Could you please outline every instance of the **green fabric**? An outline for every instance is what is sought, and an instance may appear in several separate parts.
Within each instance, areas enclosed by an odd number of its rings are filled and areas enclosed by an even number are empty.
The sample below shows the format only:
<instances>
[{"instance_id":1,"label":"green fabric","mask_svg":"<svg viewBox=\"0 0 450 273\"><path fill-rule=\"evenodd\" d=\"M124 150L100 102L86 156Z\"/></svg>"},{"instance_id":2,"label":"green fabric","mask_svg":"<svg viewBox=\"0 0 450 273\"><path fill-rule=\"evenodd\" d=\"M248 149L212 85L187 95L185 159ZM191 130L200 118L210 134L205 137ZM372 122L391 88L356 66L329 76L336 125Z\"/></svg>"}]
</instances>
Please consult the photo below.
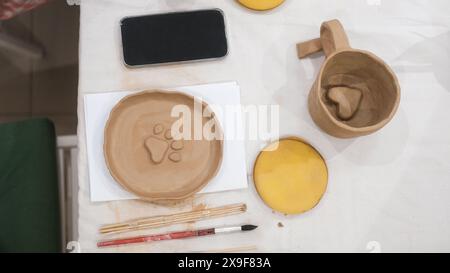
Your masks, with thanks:
<instances>
[{"instance_id":1,"label":"green fabric","mask_svg":"<svg viewBox=\"0 0 450 273\"><path fill-rule=\"evenodd\" d=\"M61 252L61 236L57 171L55 130L53 125L48 119L33 119L21 122L6 124L0 124L0 252Z\"/></svg>"}]
</instances>

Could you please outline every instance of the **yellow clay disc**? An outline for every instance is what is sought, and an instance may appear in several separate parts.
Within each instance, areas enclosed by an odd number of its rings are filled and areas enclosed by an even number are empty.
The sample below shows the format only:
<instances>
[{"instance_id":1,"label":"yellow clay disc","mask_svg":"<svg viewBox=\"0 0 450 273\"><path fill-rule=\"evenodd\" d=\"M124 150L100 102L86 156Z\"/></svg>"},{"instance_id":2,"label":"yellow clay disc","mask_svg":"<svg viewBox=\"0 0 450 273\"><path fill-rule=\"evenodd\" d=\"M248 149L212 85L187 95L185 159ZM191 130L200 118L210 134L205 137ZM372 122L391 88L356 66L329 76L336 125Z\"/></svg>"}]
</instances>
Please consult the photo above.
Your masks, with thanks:
<instances>
[{"instance_id":1,"label":"yellow clay disc","mask_svg":"<svg viewBox=\"0 0 450 273\"><path fill-rule=\"evenodd\" d=\"M271 144L260 153L255 163L254 170L254 180L257 191L266 204L274 210L286 214L300 214L312 209L318 204L326 190L328 178L328 172L326 164L323 158L313 147L299 139L295 138L287 138Z\"/></svg>"},{"instance_id":2,"label":"yellow clay disc","mask_svg":"<svg viewBox=\"0 0 450 273\"><path fill-rule=\"evenodd\" d=\"M283 3L285 1L283 0L238 0L239 4L240 3L244 6L250 9L257 10L261 10L259 11L265 10L269 10L277 7Z\"/></svg>"}]
</instances>

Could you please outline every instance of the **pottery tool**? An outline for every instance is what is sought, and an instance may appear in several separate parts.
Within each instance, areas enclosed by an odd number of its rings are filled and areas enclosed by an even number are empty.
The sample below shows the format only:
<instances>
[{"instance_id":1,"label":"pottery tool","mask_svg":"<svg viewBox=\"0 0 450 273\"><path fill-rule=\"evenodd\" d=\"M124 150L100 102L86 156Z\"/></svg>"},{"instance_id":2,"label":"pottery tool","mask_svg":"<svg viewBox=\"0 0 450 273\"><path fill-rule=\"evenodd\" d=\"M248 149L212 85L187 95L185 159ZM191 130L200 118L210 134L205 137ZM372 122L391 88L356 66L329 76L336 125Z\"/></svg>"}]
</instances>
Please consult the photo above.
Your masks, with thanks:
<instances>
[{"instance_id":1,"label":"pottery tool","mask_svg":"<svg viewBox=\"0 0 450 273\"><path fill-rule=\"evenodd\" d=\"M277 7L282 4L285 0L238 0L239 3L246 7L250 9L261 11L273 9Z\"/></svg>"},{"instance_id":2,"label":"pottery tool","mask_svg":"<svg viewBox=\"0 0 450 273\"><path fill-rule=\"evenodd\" d=\"M326 163L320 154L310 145L301 139L292 137L280 140L271 144L261 152L255 162L254 173L253 177L256 188L260 196L267 205L274 210L286 214L298 214L303 213L313 208L318 204L324 193L327 187L328 173Z\"/></svg>"},{"instance_id":3,"label":"pottery tool","mask_svg":"<svg viewBox=\"0 0 450 273\"><path fill-rule=\"evenodd\" d=\"M117 233L146 229L155 228L177 224L181 224L186 223L204 220L212 218L229 216L245 212L247 209L246 205L241 203L242 204L235 204L218 207L192 211L168 215L162 215L146 218L139 219L122 223L101 226L100 233L104 234Z\"/></svg>"},{"instance_id":4,"label":"pottery tool","mask_svg":"<svg viewBox=\"0 0 450 273\"><path fill-rule=\"evenodd\" d=\"M257 228L257 226L251 225L244 225L242 226L236 226L217 228L202 229L198 230L187 231L175 232L164 234L142 236L126 238L104 241L98 242L97 245L99 248L106 247L124 245L140 243L145 243L155 241L169 240L182 239L194 237L198 237L211 235L232 233L234 232L249 231L253 230Z\"/></svg>"}]
</instances>

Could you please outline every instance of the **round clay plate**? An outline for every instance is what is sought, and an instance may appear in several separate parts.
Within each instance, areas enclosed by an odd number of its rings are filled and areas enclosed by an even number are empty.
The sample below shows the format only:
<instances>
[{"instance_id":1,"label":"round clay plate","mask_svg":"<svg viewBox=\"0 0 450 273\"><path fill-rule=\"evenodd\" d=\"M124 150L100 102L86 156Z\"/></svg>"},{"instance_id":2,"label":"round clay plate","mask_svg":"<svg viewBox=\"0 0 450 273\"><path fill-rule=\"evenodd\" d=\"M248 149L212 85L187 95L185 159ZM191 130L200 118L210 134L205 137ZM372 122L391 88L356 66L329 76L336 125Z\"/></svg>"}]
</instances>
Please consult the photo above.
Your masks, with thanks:
<instances>
[{"instance_id":1,"label":"round clay plate","mask_svg":"<svg viewBox=\"0 0 450 273\"><path fill-rule=\"evenodd\" d=\"M298 214L303 213L312 209L319 203L327 187L328 175L327 167L323 158L312 146L300 139L296 138L286 138L273 143L264 149L259 155L255 163L254 172L254 180L257 191L266 204L274 210L286 214Z\"/></svg>"},{"instance_id":2,"label":"round clay plate","mask_svg":"<svg viewBox=\"0 0 450 273\"><path fill-rule=\"evenodd\" d=\"M222 130L214 114L206 117L201 116L203 112L207 107L207 103L200 103L190 95L178 92L152 91L145 91L123 98L111 111L105 130L104 139L104 153L107 165L114 179L129 191L146 200L166 202L183 200L200 191L217 173L221 165L223 149L223 142L221 137L211 139L211 136L222 135ZM176 124L184 117L186 122L186 116L191 125L191 138L185 138L179 141L179 135L172 131L172 125ZM216 132L207 136L201 134L200 138L195 136L194 117L202 121L201 126L207 124L210 129L205 132ZM190 115L171 116L171 112L175 106L179 106L190 111ZM184 127L173 127L180 128L175 132L183 132ZM197 101L199 107L194 107L194 101Z\"/></svg>"}]
</instances>

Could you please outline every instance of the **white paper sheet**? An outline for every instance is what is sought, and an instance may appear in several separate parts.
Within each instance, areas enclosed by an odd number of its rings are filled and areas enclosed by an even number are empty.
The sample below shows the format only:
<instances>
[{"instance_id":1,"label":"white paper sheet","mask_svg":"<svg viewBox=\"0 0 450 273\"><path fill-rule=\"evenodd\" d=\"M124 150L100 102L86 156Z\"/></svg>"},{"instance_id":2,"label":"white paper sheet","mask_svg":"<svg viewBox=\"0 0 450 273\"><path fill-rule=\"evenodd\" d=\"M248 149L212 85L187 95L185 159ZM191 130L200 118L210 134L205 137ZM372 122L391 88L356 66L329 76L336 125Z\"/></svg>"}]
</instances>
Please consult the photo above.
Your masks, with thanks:
<instances>
[{"instance_id":1,"label":"white paper sheet","mask_svg":"<svg viewBox=\"0 0 450 273\"><path fill-rule=\"evenodd\" d=\"M175 90L187 93L200 98L207 102L216 113L219 120L223 128L225 136L224 147L223 160L221 168L217 175L200 193L207 193L247 188L247 179L244 141L227 137L227 130L234 129L233 134L237 136L242 135L243 131L241 111L232 111L233 118L228 118L227 109L233 109L228 106L236 106L240 105L240 90L238 85L234 82L228 82L226 83L211 84L172 88ZM104 128L111 110L117 102L125 96L134 93L127 91L125 92L116 92L89 94L84 96L87 147L91 202L133 199L137 199L137 197L123 189L111 176L105 162L103 154L103 138ZM222 109L223 113L218 113Z\"/></svg>"}]
</instances>

